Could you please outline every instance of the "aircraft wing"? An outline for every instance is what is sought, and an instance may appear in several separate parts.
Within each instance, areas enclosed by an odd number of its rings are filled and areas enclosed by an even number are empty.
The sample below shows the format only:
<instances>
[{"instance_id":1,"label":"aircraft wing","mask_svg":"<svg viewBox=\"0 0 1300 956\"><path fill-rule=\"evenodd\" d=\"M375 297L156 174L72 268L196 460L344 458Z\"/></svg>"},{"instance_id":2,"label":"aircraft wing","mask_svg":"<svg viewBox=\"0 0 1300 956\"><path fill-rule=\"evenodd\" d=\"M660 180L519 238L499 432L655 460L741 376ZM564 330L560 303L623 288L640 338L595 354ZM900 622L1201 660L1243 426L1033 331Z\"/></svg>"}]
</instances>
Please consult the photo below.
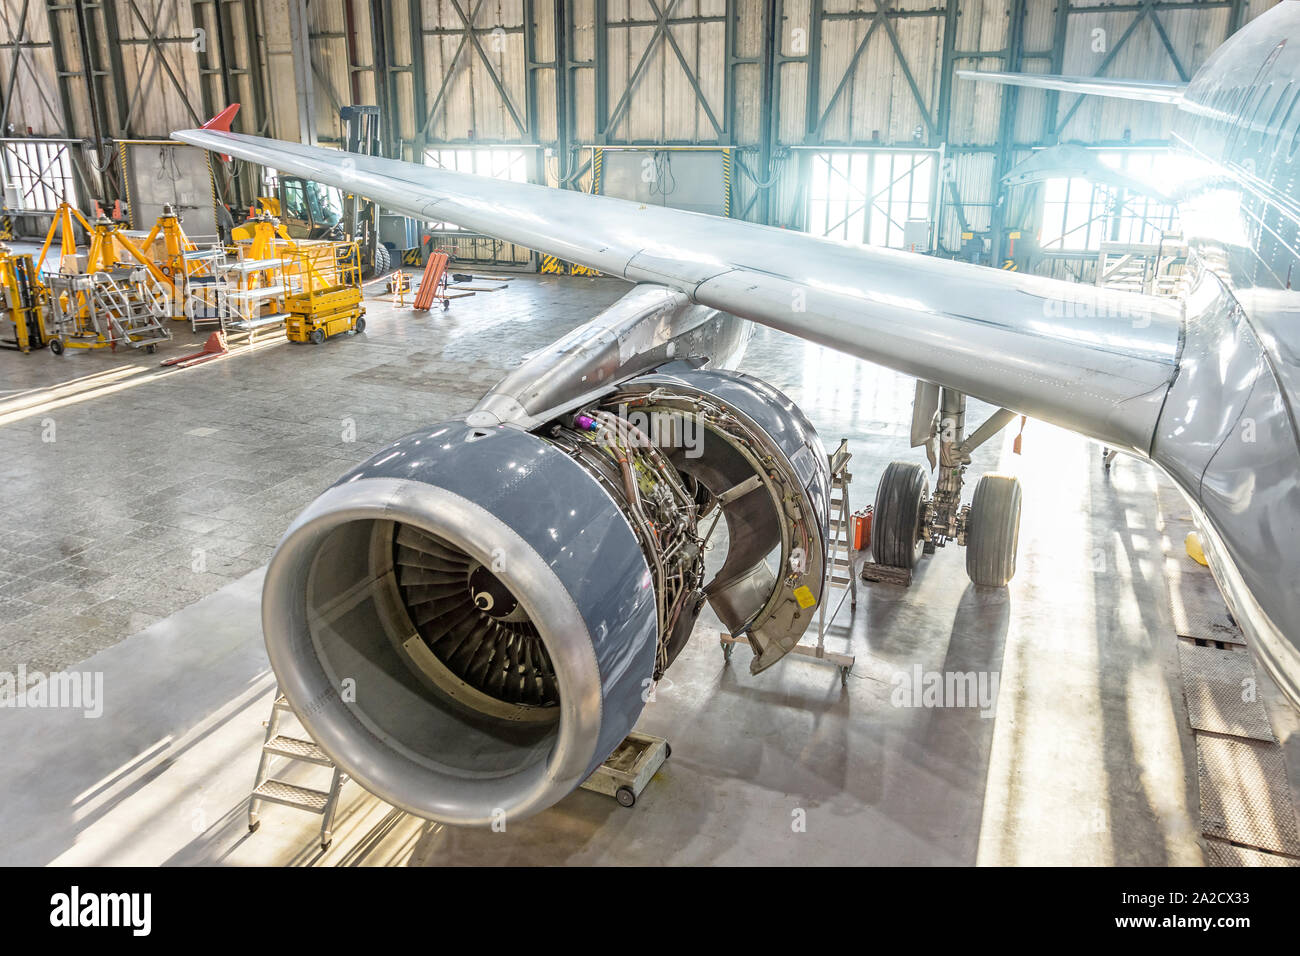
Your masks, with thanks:
<instances>
[{"instance_id":1,"label":"aircraft wing","mask_svg":"<svg viewBox=\"0 0 1300 956\"><path fill-rule=\"evenodd\" d=\"M1187 84L1171 82L1126 80L1103 77L1091 77L957 70L957 75L973 80L1032 88L1136 100L1148 102L1175 104L1180 102L1187 89Z\"/></svg>"},{"instance_id":2,"label":"aircraft wing","mask_svg":"<svg viewBox=\"0 0 1300 956\"><path fill-rule=\"evenodd\" d=\"M1180 303L880 248L844 243L736 220L530 184L513 183L402 162L211 129L174 132L173 139L370 197L385 207L426 221L445 221L633 281L656 283L683 291L697 302L862 358L1146 455L1181 344L1182 312Z\"/></svg>"}]
</instances>

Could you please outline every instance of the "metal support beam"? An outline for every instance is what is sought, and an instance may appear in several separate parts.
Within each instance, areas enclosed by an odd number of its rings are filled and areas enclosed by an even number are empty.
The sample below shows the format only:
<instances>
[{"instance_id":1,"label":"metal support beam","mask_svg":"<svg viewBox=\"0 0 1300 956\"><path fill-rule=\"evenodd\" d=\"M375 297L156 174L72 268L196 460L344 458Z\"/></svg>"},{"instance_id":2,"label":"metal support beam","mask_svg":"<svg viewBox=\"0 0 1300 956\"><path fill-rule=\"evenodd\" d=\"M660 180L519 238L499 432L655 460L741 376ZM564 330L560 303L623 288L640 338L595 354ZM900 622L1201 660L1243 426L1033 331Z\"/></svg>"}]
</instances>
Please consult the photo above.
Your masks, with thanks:
<instances>
[{"instance_id":1,"label":"metal support beam","mask_svg":"<svg viewBox=\"0 0 1300 956\"><path fill-rule=\"evenodd\" d=\"M427 139L422 121L427 115L426 65L424 43L423 3L419 0L408 0L407 6L410 49L410 67L412 87L412 100L415 122L415 134L412 144L412 161L422 162Z\"/></svg>"},{"instance_id":2,"label":"metal support beam","mask_svg":"<svg viewBox=\"0 0 1300 956\"><path fill-rule=\"evenodd\" d=\"M944 14L941 77L935 136L946 147L951 135L951 121L953 86L955 75L953 67L958 15L958 0L947 0ZM948 155L945 149L939 174L943 187L948 191L951 207L957 217L961 232L970 232L970 226L965 213L965 205L961 196L956 176L950 163L956 163ZM941 218L943 206L941 198L936 216L936 227L935 245L939 245L939 234L942 228Z\"/></svg>"},{"instance_id":3,"label":"metal support beam","mask_svg":"<svg viewBox=\"0 0 1300 956\"><path fill-rule=\"evenodd\" d=\"M297 106L299 137L301 142L313 145L317 144L317 135L315 118L314 85L310 53L310 37L305 0L288 0L287 4Z\"/></svg>"},{"instance_id":4,"label":"metal support beam","mask_svg":"<svg viewBox=\"0 0 1300 956\"><path fill-rule=\"evenodd\" d=\"M400 158L401 144L400 118L396 115L396 74L393 69L393 33L388 24L388 3L384 0L370 0L370 25L372 44L372 66L376 99L380 112L380 122L383 133L380 149L381 154L393 158Z\"/></svg>"},{"instance_id":5,"label":"metal support beam","mask_svg":"<svg viewBox=\"0 0 1300 956\"><path fill-rule=\"evenodd\" d=\"M771 224L771 190L773 174L774 143L779 133L776 99L777 70L776 57L781 45L781 36L778 28L779 0L766 0L763 6L763 17L759 63L761 72L759 134L759 179L755 178L738 157L738 165L748 173L755 188L755 196L759 204L758 222ZM742 214L742 219L748 215L748 208Z\"/></svg>"},{"instance_id":6,"label":"metal support beam","mask_svg":"<svg viewBox=\"0 0 1300 956\"><path fill-rule=\"evenodd\" d=\"M991 220L991 264L996 267L1002 264L1005 247L1007 197L1003 183L1003 179L1011 167L1014 156L1012 145L1014 137L1014 122L1018 101L1019 87L1005 85L1002 89L1001 113L999 123L998 148L992 187L995 198ZM1004 70L1011 72L1019 72L1022 65L1023 34L1027 0L1012 0L1008 29L1007 56L1004 62Z\"/></svg>"}]
</instances>

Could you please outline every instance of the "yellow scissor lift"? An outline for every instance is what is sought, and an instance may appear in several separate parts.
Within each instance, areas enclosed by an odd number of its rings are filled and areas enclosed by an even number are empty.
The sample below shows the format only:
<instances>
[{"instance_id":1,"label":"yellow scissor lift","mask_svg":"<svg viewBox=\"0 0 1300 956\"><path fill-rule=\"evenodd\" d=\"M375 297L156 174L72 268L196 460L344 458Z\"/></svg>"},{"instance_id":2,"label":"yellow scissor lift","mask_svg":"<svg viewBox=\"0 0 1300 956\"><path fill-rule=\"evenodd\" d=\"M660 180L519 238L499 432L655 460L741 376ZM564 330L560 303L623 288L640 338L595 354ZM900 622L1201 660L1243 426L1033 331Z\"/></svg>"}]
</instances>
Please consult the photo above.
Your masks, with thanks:
<instances>
[{"instance_id":1,"label":"yellow scissor lift","mask_svg":"<svg viewBox=\"0 0 1300 956\"><path fill-rule=\"evenodd\" d=\"M285 267L286 280L292 290L285 298L286 319L285 324L287 338L291 341L320 344L328 338L348 331L363 332L365 327L363 298L360 282L359 248L357 243L299 242L287 255L288 261Z\"/></svg>"}]
</instances>

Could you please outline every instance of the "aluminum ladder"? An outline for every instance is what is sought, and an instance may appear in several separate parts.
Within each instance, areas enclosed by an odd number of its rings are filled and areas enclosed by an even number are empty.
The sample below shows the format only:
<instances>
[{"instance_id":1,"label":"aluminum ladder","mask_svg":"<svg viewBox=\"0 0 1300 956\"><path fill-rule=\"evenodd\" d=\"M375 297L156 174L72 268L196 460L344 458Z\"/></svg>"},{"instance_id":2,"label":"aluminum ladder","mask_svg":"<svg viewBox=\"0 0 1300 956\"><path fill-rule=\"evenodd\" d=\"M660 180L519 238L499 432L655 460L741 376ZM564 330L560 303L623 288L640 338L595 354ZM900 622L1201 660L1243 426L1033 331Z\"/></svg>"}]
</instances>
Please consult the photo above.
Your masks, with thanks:
<instances>
[{"instance_id":1,"label":"aluminum ladder","mask_svg":"<svg viewBox=\"0 0 1300 956\"><path fill-rule=\"evenodd\" d=\"M110 330L109 339L136 348L151 347L172 337L165 323L168 316L153 287L158 286L144 269L139 270L92 273L91 291L93 307L99 315L103 316Z\"/></svg>"},{"instance_id":2,"label":"aluminum ladder","mask_svg":"<svg viewBox=\"0 0 1300 956\"><path fill-rule=\"evenodd\" d=\"M316 743L309 738L290 736L280 732L280 722L283 714L293 712L278 687L271 714L266 723L266 732L249 805L248 831L255 832L260 826L259 812L263 803L274 803L321 815L320 842L322 850L327 849L332 841L332 829L342 787L348 778ZM328 790L321 790L287 782L271 775L271 765L274 758L326 767L331 770L332 778Z\"/></svg>"},{"instance_id":3,"label":"aluminum ladder","mask_svg":"<svg viewBox=\"0 0 1300 956\"><path fill-rule=\"evenodd\" d=\"M822 592L818 610L816 644L798 643L788 653L827 664L838 668L842 687L847 687L848 676L855 663L855 655L827 651L824 639L848 598L851 617L857 605L857 583L854 567L855 562L851 538L851 506L849 500L849 487L853 478L847 467L852 457L846 439L841 439L836 451L827 457L831 480L829 506L831 519L827 543ZM734 645L749 642L743 633L735 636L723 631L719 636L725 660L730 661Z\"/></svg>"}]
</instances>

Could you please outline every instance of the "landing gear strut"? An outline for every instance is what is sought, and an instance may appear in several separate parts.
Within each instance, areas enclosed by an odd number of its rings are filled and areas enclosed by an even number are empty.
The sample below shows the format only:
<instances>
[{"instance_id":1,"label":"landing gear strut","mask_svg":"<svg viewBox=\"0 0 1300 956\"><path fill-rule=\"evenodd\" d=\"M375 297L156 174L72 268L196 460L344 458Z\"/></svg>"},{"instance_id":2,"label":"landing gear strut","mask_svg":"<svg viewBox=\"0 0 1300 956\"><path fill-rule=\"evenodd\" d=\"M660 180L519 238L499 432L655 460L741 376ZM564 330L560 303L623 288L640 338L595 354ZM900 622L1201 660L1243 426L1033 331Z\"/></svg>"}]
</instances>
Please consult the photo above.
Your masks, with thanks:
<instances>
[{"instance_id":1,"label":"landing gear strut","mask_svg":"<svg viewBox=\"0 0 1300 956\"><path fill-rule=\"evenodd\" d=\"M952 541L966 547L967 572L973 584L996 587L1006 586L1015 573L1022 493L1018 478L1002 475L984 475L977 484L970 505L960 504L965 471L973 451L1015 419L1015 413L1001 408L969 436L965 434L966 395L955 390L918 382L912 430L912 446L925 445L932 469L938 467L934 496L930 496L926 471L919 463L895 461L888 466L878 487L873 516L872 543L873 558L882 565L913 569L921 557Z\"/></svg>"}]
</instances>

